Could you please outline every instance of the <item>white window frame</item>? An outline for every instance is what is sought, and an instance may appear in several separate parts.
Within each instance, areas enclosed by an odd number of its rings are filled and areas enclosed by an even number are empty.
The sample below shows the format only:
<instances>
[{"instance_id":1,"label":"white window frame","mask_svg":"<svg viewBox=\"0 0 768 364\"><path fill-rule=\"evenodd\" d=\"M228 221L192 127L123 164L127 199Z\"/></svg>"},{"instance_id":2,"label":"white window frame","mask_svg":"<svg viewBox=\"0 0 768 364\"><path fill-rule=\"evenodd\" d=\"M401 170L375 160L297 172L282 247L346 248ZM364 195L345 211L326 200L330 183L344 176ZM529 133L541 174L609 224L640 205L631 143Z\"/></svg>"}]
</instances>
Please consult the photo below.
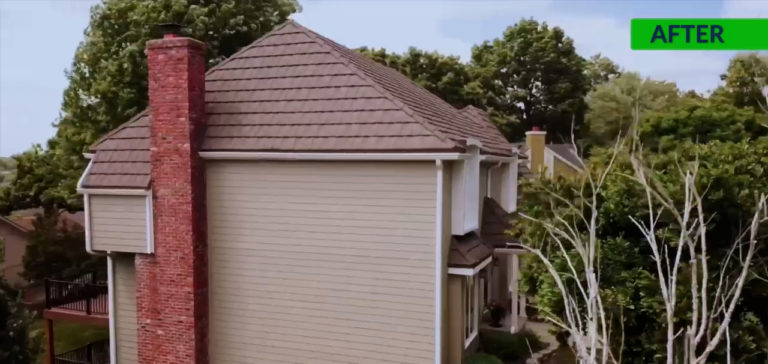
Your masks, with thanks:
<instances>
[{"instance_id":1,"label":"white window frame","mask_svg":"<svg viewBox=\"0 0 768 364\"><path fill-rule=\"evenodd\" d=\"M464 348L466 349L474 341L478 334L479 322L479 280L477 275L466 276L463 292L464 308Z\"/></svg>"}]
</instances>

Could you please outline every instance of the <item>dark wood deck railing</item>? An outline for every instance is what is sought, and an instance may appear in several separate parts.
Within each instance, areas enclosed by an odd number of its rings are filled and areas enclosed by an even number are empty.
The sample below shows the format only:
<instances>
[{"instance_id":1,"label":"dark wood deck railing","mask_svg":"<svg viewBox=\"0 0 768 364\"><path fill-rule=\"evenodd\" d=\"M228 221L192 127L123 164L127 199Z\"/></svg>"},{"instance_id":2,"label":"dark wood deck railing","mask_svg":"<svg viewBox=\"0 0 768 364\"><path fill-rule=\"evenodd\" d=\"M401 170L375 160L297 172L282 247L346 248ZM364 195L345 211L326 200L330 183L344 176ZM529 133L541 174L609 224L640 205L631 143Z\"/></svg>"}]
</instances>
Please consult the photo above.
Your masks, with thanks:
<instances>
[{"instance_id":1,"label":"dark wood deck railing","mask_svg":"<svg viewBox=\"0 0 768 364\"><path fill-rule=\"evenodd\" d=\"M53 364L106 364L110 362L109 343L108 339L89 344L86 346L60 354L56 355Z\"/></svg>"},{"instance_id":2,"label":"dark wood deck railing","mask_svg":"<svg viewBox=\"0 0 768 364\"><path fill-rule=\"evenodd\" d=\"M89 274L72 281L45 279L45 304L47 309L58 308L82 312L88 314L106 315L109 313L108 308L108 289L107 284L96 282L94 274Z\"/></svg>"}]
</instances>

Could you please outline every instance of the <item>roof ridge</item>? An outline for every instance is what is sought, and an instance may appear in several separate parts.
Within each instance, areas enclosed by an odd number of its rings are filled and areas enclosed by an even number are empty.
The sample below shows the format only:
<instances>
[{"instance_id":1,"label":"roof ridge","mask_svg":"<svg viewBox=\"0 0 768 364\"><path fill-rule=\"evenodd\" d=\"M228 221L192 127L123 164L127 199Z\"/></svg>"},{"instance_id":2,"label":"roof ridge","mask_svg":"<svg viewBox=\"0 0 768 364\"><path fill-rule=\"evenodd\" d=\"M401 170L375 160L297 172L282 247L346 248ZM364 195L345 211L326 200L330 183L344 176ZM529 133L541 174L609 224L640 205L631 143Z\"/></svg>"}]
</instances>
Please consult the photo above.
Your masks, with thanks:
<instances>
[{"instance_id":1,"label":"roof ridge","mask_svg":"<svg viewBox=\"0 0 768 364\"><path fill-rule=\"evenodd\" d=\"M148 107L138 113L127 121L121 124L117 127L101 137L92 143L88 147L89 151L93 151L96 147L110 137L129 126L131 124L137 121L148 114L150 108Z\"/></svg>"},{"instance_id":2,"label":"roof ridge","mask_svg":"<svg viewBox=\"0 0 768 364\"><path fill-rule=\"evenodd\" d=\"M287 20L261 36L254 41L243 47L228 57L209 69L205 74L206 82L207 80L207 76L216 71L224 65L228 63L237 58L241 54L252 48L254 46L262 42L278 31L290 24L297 25L292 19L287 19Z\"/></svg>"},{"instance_id":3,"label":"roof ridge","mask_svg":"<svg viewBox=\"0 0 768 364\"><path fill-rule=\"evenodd\" d=\"M331 40L311 30L292 20L294 26L303 31L304 33L330 52L330 54L340 61L351 70L359 77L370 83L370 85L390 101L400 108L404 112L410 116L424 128L442 141L450 143L457 147L462 147L444 133L424 119L409 107L385 89L376 81L372 79L355 65L351 63L349 59L342 55L331 46L329 44ZM378 65L378 63L370 61Z\"/></svg>"}]
</instances>

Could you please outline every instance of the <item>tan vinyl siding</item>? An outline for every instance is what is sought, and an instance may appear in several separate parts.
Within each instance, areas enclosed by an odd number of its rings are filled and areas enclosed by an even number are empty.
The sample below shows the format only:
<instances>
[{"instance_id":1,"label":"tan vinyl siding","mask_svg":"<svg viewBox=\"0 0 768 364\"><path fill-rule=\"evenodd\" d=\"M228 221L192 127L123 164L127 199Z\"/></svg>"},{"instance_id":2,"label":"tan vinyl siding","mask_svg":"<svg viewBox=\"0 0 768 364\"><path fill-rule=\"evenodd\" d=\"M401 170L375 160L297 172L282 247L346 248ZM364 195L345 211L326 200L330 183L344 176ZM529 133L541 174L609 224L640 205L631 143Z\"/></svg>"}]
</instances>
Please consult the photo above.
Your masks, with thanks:
<instances>
[{"instance_id":1,"label":"tan vinyl siding","mask_svg":"<svg viewBox=\"0 0 768 364\"><path fill-rule=\"evenodd\" d=\"M89 195L90 238L93 250L120 252L143 253L147 252L147 215L146 196Z\"/></svg>"},{"instance_id":2,"label":"tan vinyl siding","mask_svg":"<svg viewBox=\"0 0 768 364\"><path fill-rule=\"evenodd\" d=\"M211 276L210 347L211 363L307 362L318 363L422 363L434 361L434 303L436 175L434 162L244 162L211 162L207 164L209 247Z\"/></svg>"},{"instance_id":3,"label":"tan vinyl siding","mask_svg":"<svg viewBox=\"0 0 768 364\"><path fill-rule=\"evenodd\" d=\"M131 364L138 363L137 354L137 327L136 304L135 274L134 255L121 255L115 257L114 263L115 311L116 345L117 364Z\"/></svg>"}]
</instances>

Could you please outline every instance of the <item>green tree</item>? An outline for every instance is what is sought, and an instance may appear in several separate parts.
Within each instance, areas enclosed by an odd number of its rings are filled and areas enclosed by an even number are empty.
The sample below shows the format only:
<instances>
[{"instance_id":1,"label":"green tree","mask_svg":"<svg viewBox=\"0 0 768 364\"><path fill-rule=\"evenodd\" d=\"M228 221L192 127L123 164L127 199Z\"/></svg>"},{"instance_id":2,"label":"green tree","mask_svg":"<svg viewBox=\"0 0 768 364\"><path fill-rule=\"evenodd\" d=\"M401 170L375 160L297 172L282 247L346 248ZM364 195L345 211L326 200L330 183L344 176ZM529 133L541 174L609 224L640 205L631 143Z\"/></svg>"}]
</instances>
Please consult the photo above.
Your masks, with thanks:
<instances>
[{"instance_id":1,"label":"green tree","mask_svg":"<svg viewBox=\"0 0 768 364\"><path fill-rule=\"evenodd\" d=\"M590 82L591 88L593 88L600 84L607 82L621 75L622 73L619 66L609 58L605 57L598 53L589 58L586 64L586 70L587 76Z\"/></svg>"},{"instance_id":2,"label":"green tree","mask_svg":"<svg viewBox=\"0 0 768 364\"><path fill-rule=\"evenodd\" d=\"M751 107L758 111L762 110L766 105L766 100L762 93L762 87L768 84L768 57L758 55L757 53L739 54L730 60L726 73L720 75L720 78L726 83L723 87L715 91L716 96L722 96L728 99L737 107Z\"/></svg>"},{"instance_id":3,"label":"green tree","mask_svg":"<svg viewBox=\"0 0 768 364\"><path fill-rule=\"evenodd\" d=\"M570 140L572 124L578 137L582 126L585 109L584 97L590 86L585 71L585 60L576 53L573 42L559 27L550 27L545 23L524 19L513 26L507 28L501 37L473 47L471 67L473 81L469 89L480 98L496 123L502 127L509 140L519 139L533 126L543 127L554 140Z\"/></svg>"},{"instance_id":4,"label":"green tree","mask_svg":"<svg viewBox=\"0 0 768 364\"><path fill-rule=\"evenodd\" d=\"M765 119L764 114L759 114L750 108L739 108L728 103L724 103L716 99L701 99L697 100L687 100L665 110L651 112L643 118L638 130L642 141L648 148L660 148L668 151L675 150L684 141L691 142L706 143L710 141L728 141L737 142L743 140L750 140L766 134L768 129L762 125Z\"/></svg>"},{"instance_id":5,"label":"green tree","mask_svg":"<svg viewBox=\"0 0 768 364\"><path fill-rule=\"evenodd\" d=\"M91 10L90 22L83 40L77 48L71 68L67 73L69 85L64 92L57 132L46 150L31 150L20 158L30 161L31 171L19 169L18 179L25 181L14 186L4 194L14 200L25 200L52 205L78 207L81 203L75 193L76 182L86 163L81 154L99 137L147 107L147 69L144 51L147 40L158 37L157 24L175 22L184 25L186 34L206 42L208 65L214 65L273 28L299 9L296 0L107 0L102 4L94 6Z\"/></svg>"},{"instance_id":6,"label":"green tree","mask_svg":"<svg viewBox=\"0 0 768 364\"><path fill-rule=\"evenodd\" d=\"M609 175L600 197L598 233L600 262L598 274L605 307L615 320L612 324L618 330L621 321L624 332L623 363L657 363L658 353L663 352L665 326L655 266L650 250L629 217L648 221L647 202L643 191L625 176L631 173L627 152L619 154L615 172ZM705 192L704 199L705 213L709 218L707 235L710 277L717 277L734 236L740 233L747 219L751 217L757 195L768 192L768 137L735 142L714 140L704 144L692 143L683 135L674 150L662 153L649 152L648 158L654 174L672 196L682 199L680 167L694 160L699 160L698 188ZM768 298L768 285L765 254L768 236L761 235L759 258L753 262L754 276L747 281L731 330L733 362L764 363L768 358L768 339L766 335L768 316L763 304ZM566 200L579 207L580 191L589 196L589 189L581 191L581 180L530 180L525 187L527 197L521 201L520 211L538 218L551 219L557 214L568 220ZM534 259L528 259L523 281L530 294L535 294L540 310L562 315L562 299L551 278ZM515 233L523 241L550 249L546 233L540 225L521 220ZM601 170L607 165L610 152L596 147L590 160L591 170ZM670 216L660 214L657 229L660 234L675 228ZM567 264L562 256L554 256L553 264L560 272L568 272ZM683 289L677 293L683 306L690 301L690 293ZM553 202L548 196L552 190L566 199ZM709 361L725 362L721 349ZM687 274L684 270L680 278L682 287L686 287ZM677 319L683 322L690 318L682 312ZM613 339L618 348L620 336Z\"/></svg>"},{"instance_id":7,"label":"green tree","mask_svg":"<svg viewBox=\"0 0 768 364\"><path fill-rule=\"evenodd\" d=\"M34 314L28 311L22 301L20 292L10 287L3 277L0 275L0 363L11 364L28 364L34 362L39 353L42 341L41 331L31 328L34 321Z\"/></svg>"},{"instance_id":8,"label":"green tree","mask_svg":"<svg viewBox=\"0 0 768 364\"><path fill-rule=\"evenodd\" d=\"M80 229L76 229L60 218L60 212L50 209L38 215L34 223L34 231L30 234L23 261L24 271L21 275L30 282L39 282L46 278L61 279L69 279L76 278L87 272L105 273L106 269L105 258L88 254L84 248L85 241L84 232Z\"/></svg>"},{"instance_id":9,"label":"green tree","mask_svg":"<svg viewBox=\"0 0 768 364\"><path fill-rule=\"evenodd\" d=\"M471 80L467 66L461 62L457 56L448 56L435 52L428 52L412 47L404 54L389 53L384 49L369 49L364 47L357 50L362 54L382 64L390 67L402 73L421 86L438 96L455 107L463 107L473 103L472 97L465 88Z\"/></svg>"},{"instance_id":10,"label":"green tree","mask_svg":"<svg viewBox=\"0 0 768 364\"><path fill-rule=\"evenodd\" d=\"M673 83L652 80L648 78L642 78L639 74L632 72L626 72L598 86L586 96L589 109L586 114L586 137L590 145L612 145L619 133L626 135L633 120L633 107L637 106L641 115L645 115L648 111L664 110L677 103L680 99L678 87Z\"/></svg>"}]
</instances>

